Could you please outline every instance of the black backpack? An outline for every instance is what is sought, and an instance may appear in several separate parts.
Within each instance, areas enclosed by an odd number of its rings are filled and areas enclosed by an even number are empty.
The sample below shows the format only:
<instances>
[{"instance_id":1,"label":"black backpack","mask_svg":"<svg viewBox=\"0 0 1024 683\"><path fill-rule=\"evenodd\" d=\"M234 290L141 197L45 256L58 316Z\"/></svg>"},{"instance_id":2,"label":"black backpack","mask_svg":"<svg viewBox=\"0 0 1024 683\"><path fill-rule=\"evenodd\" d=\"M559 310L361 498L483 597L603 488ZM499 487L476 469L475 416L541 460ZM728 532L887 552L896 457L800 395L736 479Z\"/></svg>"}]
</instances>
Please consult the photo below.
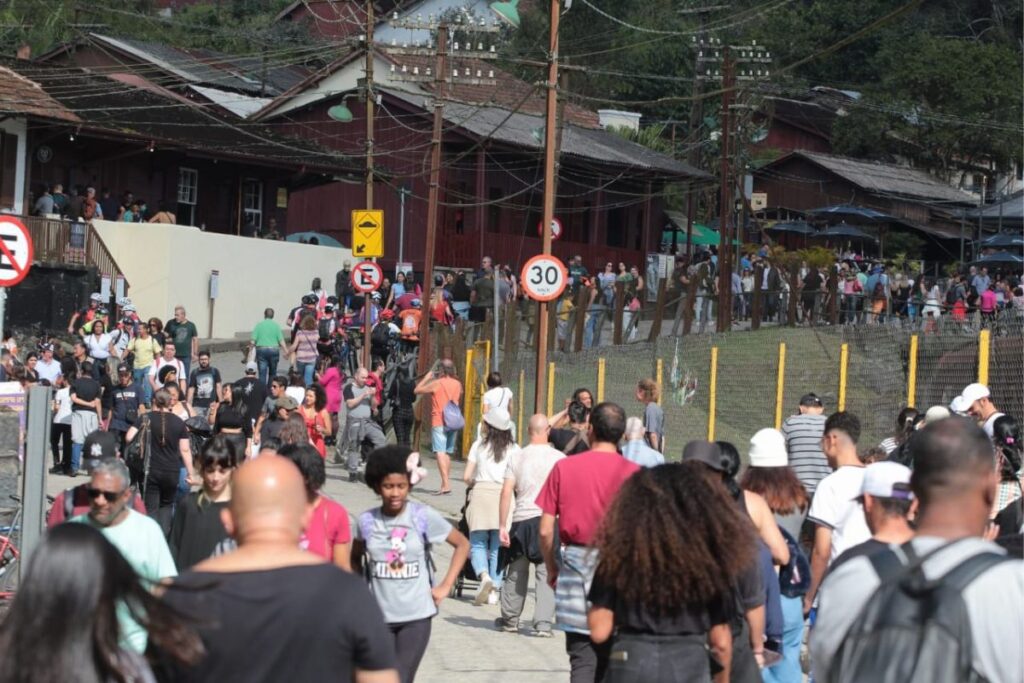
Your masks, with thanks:
<instances>
[{"instance_id":1,"label":"black backpack","mask_svg":"<svg viewBox=\"0 0 1024 683\"><path fill-rule=\"evenodd\" d=\"M371 331L371 346L379 348L386 348L389 342L391 334L390 325L386 322L380 322L375 325Z\"/></svg>"},{"instance_id":2,"label":"black backpack","mask_svg":"<svg viewBox=\"0 0 1024 683\"><path fill-rule=\"evenodd\" d=\"M869 558L881 582L848 631L827 672L823 672L822 680L832 683L860 682L885 683L970 683L983 680L972 666L973 643L968 612L961 592L979 575L996 564L1011 559L1005 555L986 552L969 557L944 575L935 579L926 578L921 568L927 559L959 542L954 540L918 558L908 542L900 548L911 560L905 565L894 550L884 550Z\"/></svg>"},{"instance_id":3,"label":"black backpack","mask_svg":"<svg viewBox=\"0 0 1024 683\"><path fill-rule=\"evenodd\" d=\"M324 316L318 322L318 334L320 340L325 341L330 339L332 332L332 326L333 318Z\"/></svg>"}]
</instances>

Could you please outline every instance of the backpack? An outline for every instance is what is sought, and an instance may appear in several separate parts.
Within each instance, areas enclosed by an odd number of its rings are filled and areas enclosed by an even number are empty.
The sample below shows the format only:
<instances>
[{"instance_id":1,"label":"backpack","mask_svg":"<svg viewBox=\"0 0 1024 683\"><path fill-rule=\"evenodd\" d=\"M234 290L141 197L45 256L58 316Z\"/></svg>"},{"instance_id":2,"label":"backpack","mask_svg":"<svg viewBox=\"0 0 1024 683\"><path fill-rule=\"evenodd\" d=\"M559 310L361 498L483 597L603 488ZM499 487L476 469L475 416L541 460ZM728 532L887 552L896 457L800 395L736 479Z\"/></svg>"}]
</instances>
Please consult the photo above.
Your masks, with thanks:
<instances>
[{"instance_id":1,"label":"backpack","mask_svg":"<svg viewBox=\"0 0 1024 683\"><path fill-rule=\"evenodd\" d=\"M371 335L371 346L379 348L386 348L389 342L391 334L390 325L386 322L380 322L372 328Z\"/></svg>"},{"instance_id":2,"label":"backpack","mask_svg":"<svg viewBox=\"0 0 1024 683\"><path fill-rule=\"evenodd\" d=\"M982 680L972 666L973 644L968 612L961 593L979 574L1011 557L987 551L968 558L937 579L926 579L921 567L928 558L958 543L959 539L918 557L909 543L901 545L901 553L888 549L871 556L870 561L881 582L848 631L832 662L831 668L821 679L832 683L871 681L881 683L962 683ZM909 564L904 564L900 555L909 557Z\"/></svg>"},{"instance_id":3,"label":"backpack","mask_svg":"<svg viewBox=\"0 0 1024 683\"><path fill-rule=\"evenodd\" d=\"M454 401L448 400L443 409L442 414L443 426L446 431L457 431L463 429L465 425L465 419L459 405Z\"/></svg>"},{"instance_id":4,"label":"backpack","mask_svg":"<svg viewBox=\"0 0 1024 683\"><path fill-rule=\"evenodd\" d=\"M319 339L323 341L329 340L333 331L332 326L333 318L327 317L323 317L318 322L317 330L318 330Z\"/></svg>"},{"instance_id":5,"label":"backpack","mask_svg":"<svg viewBox=\"0 0 1024 683\"><path fill-rule=\"evenodd\" d=\"M811 574L809 560L797 541L787 530L778 527L785 540L790 552L790 560L788 564L780 568L778 576L781 595L790 598L799 597L805 595L809 588Z\"/></svg>"},{"instance_id":6,"label":"backpack","mask_svg":"<svg viewBox=\"0 0 1024 683\"><path fill-rule=\"evenodd\" d=\"M409 501L410 510L414 525L423 543L428 575L429 584L433 587L433 579L435 571L435 566L431 552L432 545L429 540L428 530L427 507L417 502ZM374 519L372 509L362 512L357 521L361 537L364 543L372 536ZM364 577L372 587L372 572L368 562L365 557L362 563Z\"/></svg>"}]
</instances>

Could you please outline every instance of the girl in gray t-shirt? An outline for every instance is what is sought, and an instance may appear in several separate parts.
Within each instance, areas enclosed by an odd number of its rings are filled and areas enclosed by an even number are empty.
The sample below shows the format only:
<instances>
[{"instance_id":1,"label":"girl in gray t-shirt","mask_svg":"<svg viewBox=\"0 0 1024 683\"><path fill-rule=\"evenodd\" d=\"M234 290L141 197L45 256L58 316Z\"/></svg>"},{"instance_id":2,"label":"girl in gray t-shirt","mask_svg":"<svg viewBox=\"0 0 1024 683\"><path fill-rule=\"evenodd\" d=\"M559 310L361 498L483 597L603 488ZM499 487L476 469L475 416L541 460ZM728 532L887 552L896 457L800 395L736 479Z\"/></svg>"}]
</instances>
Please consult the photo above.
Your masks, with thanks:
<instances>
[{"instance_id":1,"label":"girl in gray t-shirt","mask_svg":"<svg viewBox=\"0 0 1024 683\"><path fill-rule=\"evenodd\" d=\"M437 613L441 601L448 596L467 558L469 550L469 541L433 508L408 499L411 489L427 472L419 466L419 455L402 446L388 446L375 450L368 458L365 476L366 484L381 497L381 505L359 514L353 546L353 567L362 571L394 637L401 682L412 683L430 637L431 620ZM437 582L430 550L431 545L444 541L454 548L452 559L443 580Z\"/></svg>"}]
</instances>

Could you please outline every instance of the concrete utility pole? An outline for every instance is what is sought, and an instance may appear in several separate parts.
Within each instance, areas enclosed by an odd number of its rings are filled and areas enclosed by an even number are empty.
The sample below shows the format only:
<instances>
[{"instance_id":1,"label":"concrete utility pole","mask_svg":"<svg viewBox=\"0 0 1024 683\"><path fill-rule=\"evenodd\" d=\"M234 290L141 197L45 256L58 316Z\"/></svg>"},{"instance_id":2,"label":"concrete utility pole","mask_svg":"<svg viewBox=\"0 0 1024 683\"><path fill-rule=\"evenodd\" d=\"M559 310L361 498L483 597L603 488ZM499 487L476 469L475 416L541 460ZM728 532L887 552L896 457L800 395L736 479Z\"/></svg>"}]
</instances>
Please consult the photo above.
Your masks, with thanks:
<instances>
[{"instance_id":1,"label":"concrete utility pole","mask_svg":"<svg viewBox=\"0 0 1024 683\"><path fill-rule=\"evenodd\" d=\"M551 255L552 241L551 226L554 215L555 189L555 157L557 150L556 130L557 116L558 62L558 41L560 10L560 0L550 0L550 26L546 107L544 181L542 224L542 254ZM536 344L536 371L534 409L537 414L544 409L547 391L547 348L548 324L547 303L538 301L538 310Z\"/></svg>"},{"instance_id":2,"label":"concrete utility pole","mask_svg":"<svg viewBox=\"0 0 1024 683\"><path fill-rule=\"evenodd\" d=\"M734 63L730 55L730 49L727 45L723 50L722 86L721 135L720 145L721 153L719 227L720 238L718 256L719 285L718 308L716 319L718 332L725 332L731 329L732 310L731 249L730 231L732 212L733 183L731 181L731 156L730 144L732 136L731 110L734 92Z\"/></svg>"},{"instance_id":3,"label":"concrete utility pole","mask_svg":"<svg viewBox=\"0 0 1024 683\"><path fill-rule=\"evenodd\" d=\"M447 53L448 27L442 23L437 30L437 45L433 125L431 141L431 161L428 200L424 270L424 291L432 285L432 276L434 265L439 192L444 95L446 76L445 60ZM418 373L423 374L431 364L427 361L431 355L430 318L428 306L423 306L420 324L419 338Z\"/></svg>"},{"instance_id":4,"label":"concrete utility pole","mask_svg":"<svg viewBox=\"0 0 1024 683\"><path fill-rule=\"evenodd\" d=\"M373 91L374 67L374 52L373 48L374 32L374 11L373 0L367 0L366 21L365 93L366 135L365 209L374 209L374 131L375 95ZM371 327L372 323L371 317L372 296L368 293L364 295L363 366L370 370Z\"/></svg>"}]
</instances>

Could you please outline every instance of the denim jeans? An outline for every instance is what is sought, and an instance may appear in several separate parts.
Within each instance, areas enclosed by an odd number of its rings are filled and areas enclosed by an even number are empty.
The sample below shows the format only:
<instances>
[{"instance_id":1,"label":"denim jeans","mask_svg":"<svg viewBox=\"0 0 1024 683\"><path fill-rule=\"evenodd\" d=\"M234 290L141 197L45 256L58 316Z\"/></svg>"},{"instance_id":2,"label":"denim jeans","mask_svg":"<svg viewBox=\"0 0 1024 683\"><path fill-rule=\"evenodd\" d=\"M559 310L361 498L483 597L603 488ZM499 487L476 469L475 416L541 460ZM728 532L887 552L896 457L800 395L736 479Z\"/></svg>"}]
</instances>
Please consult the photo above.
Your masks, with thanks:
<instances>
[{"instance_id":1,"label":"denim jeans","mask_svg":"<svg viewBox=\"0 0 1024 683\"><path fill-rule=\"evenodd\" d=\"M470 531L470 560L474 571L478 576L485 572L489 575L494 583L495 588L500 588L501 582L501 576L498 571L498 557L500 545L499 532L497 529Z\"/></svg>"},{"instance_id":2,"label":"denim jeans","mask_svg":"<svg viewBox=\"0 0 1024 683\"><path fill-rule=\"evenodd\" d=\"M764 683L800 683L802 679L800 656L804 624L801 598L781 596L781 601L784 624L782 644L782 651L783 659L774 666L762 670L762 676Z\"/></svg>"},{"instance_id":3,"label":"denim jeans","mask_svg":"<svg viewBox=\"0 0 1024 683\"><path fill-rule=\"evenodd\" d=\"M299 374L303 376L304 386L309 387L313 382L315 367L315 362L311 363L296 362L296 367Z\"/></svg>"},{"instance_id":4,"label":"denim jeans","mask_svg":"<svg viewBox=\"0 0 1024 683\"><path fill-rule=\"evenodd\" d=\"M276 348L264 347L256 349L255 358L258 368L258 376L260 381L264 384L269 386L269 382L277 373L277 368L280 357L280 351Z\"/></svg>"},{"instance_id":5,"label":"denim jeans","mask_svg":"<svg viewBox=\"0 0 1024 683\"><path fill-rule=\"evenodd\" d=\"M713 294L707 294L697 295L695 305L695 317L698 323L698 333L703 333L706 327L711 320L711 313Z\"/></svg>"},{"instance_id":6,"label":"denim jeans","mask_svg":"<svg viewBox=\"0 0 1024 683\"><path fill-rule=\"evenodd\" d=\"M592 348L600 345L600 329L604 318L605 312L602 308L588 313L584 333L584 348Z\"/></svg>"},{"instance_id":7,"label":"denim jeans","mask_svg":"<svg viewBox=\"0 0 1024 683\"><path fill-rule=\"evenodd\" d=\"M143 391L143 402L148 408L151 404L153 391L149 381L149 367L141 369L133 369L132 374L134 382L142 387Z\"/></svg>"},{"instance_id":8,"label":"denim jeans","mask_svg":"<svg viewBox=\"0 0 1024 683\"><path fill-rule=\"evenodd\" d=\"M453 302L452 306L455 312L458 316L464 320L468 320L470 305L469 301L460 301L458 302Z\"/></svg>"},{"instance_id":9,"label":"denim jeans","mask_svg":"<svg viewBox=\"0 0 1024 683\"><path fill-rule=\"evenodd\" d=\"M689 681L710 680L710 666L704 635L674 636L662 636L619 633L611 644L607 672L604 680L608 683L645 683L653 681L685 680ZM685 678L680 678L682 672L686 672Z\"/></svg>"},{"instance_id":10,"label":"denim jeans","mask_svg":"<svg viewBox=\"0 0 1024 683\"><path fill-rule=\"evenodd\" d=\"M177 360L181 361L183 365L184 373L184 378L179 377L179 380L184 379L187 384L190 373L191 360L191 356L182 357L176 356Z\"/></svg>"}]
</instances>

